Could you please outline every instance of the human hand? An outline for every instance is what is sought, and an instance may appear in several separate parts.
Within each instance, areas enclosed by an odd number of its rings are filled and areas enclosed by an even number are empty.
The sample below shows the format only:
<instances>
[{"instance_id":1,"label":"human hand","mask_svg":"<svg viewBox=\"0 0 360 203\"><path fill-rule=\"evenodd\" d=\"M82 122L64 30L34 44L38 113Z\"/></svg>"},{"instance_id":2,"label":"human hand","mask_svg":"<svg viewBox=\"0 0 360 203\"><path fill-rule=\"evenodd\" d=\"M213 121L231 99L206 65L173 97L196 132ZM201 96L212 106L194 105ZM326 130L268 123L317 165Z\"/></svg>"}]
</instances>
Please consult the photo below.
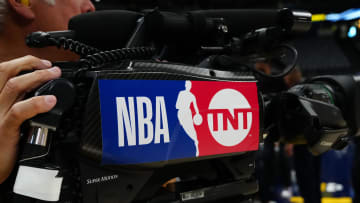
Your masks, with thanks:
<instances>
[{"instance_id":1,"label":"human hand","mask_svg":"<svg viewBox=\"0 0 360 203\"><path fill-rule=\"evenodd\" d=\"M39 59L32 56L27 56L17 59L1 63L0 64L0 183L2 183L10 174L15 164L17 152L21 124L26 120L31 118L38 114L50 111L56 105L56 97L51 95L39 96L23 100L25 94L35 89L45 82L60 77L62 71L57 67L51 68L52 64L48 61ZM30 71L35 70L33 72L18 76L21 71Z\"/></svg>"}]
</instances>

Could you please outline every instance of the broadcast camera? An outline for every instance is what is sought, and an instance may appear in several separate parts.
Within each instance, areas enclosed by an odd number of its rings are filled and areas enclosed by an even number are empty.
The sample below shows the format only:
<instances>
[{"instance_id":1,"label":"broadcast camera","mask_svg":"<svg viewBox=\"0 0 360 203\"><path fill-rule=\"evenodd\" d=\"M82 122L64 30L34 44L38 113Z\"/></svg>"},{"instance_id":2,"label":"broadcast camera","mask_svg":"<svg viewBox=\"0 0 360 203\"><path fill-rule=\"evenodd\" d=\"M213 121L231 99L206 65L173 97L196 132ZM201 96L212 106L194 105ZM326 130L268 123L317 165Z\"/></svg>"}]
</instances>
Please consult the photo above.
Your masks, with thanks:
<instances>
[{"instance_id":1,"label":"broadcast camera","mask_svg":"<svg viewBox=\"0 0 360 203\"><path fill-rule=\"evenodd\" d=\"M324 76L310 79L286 91L275 87L283 77L295 68L298 53L294 47L286 43L289 39L310 29L311 23L311 14L305 11L279 10L213 10L193 11L183 14L155 10L140 13L125 11L108 11L85 14L72 18L69 24L69 31L53 32L37 32L28 36L26 43L32 47L55 46L73 51L82 57L77 62L56 62L63 70L63 78L51 81L35 91L32 95L56 95L58 102L56 107L48 113L34 117L22 128L23 140L12 202L40 202L47 201L67 203L78 202L94 203L125 202L250 202L259 188L254 173L256 152L265 135L274 140L308 144L310 151L317 155L332 148L339 149L345 146L349 138L358 134L360 116L357 104L359 91L358 77L348 76ZM280 71L272 75L267 75L255 68L256 63L272 61Z\"/></svg>"}]
</instances>

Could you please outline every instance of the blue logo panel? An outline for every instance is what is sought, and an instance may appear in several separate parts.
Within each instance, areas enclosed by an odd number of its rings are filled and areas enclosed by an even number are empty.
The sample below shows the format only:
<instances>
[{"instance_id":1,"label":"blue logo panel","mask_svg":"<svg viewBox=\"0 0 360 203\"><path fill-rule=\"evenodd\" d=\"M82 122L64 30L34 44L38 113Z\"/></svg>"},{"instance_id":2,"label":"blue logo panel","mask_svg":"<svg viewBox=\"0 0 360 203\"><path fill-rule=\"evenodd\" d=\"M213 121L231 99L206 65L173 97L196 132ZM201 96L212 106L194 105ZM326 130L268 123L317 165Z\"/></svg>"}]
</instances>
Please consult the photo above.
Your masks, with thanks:
<instances>
[{"instance_id":1,"label":"blue logo panel","mask_svg":"<svg viewBox=\"0 0 360 203\"><path fill-rule=\"evenodd\" d=\"M193 157L195 153L195 148L192 141L183 131L177 119L177 111L175 107L178 92L184 89L184 81L150 81L128 80L100 80L99 83L101 110L103 141L103 164L128 164L160 161L179 158ZM124 114L126 115L121 118L117 118L121 107ZM119 132L119 124L123 126L124 133ZM168 131L167 134L164 124L167 119ZM124 145L119 145L119 139L124 139ZM157 121L161 125L155 133ZM135 139L126 134L127 131L133 133L132 135ZM143 139L142 143L140 143L140 133ZM139 112L141 117L146 119L138 119ZM135 115L131 123L131 115ZM170 137L169 143L165 138ZM124 103L127 108L122 108ZM162 116L166 112L166 118ZM138 125L140 120L141 127ZM158 96L158 102L155 101ZM165 109L162 105L165 104ZM158 119L156 114L158 112ZM122 121L117 120L122 119Z\"/></svg>"}]
</instances>

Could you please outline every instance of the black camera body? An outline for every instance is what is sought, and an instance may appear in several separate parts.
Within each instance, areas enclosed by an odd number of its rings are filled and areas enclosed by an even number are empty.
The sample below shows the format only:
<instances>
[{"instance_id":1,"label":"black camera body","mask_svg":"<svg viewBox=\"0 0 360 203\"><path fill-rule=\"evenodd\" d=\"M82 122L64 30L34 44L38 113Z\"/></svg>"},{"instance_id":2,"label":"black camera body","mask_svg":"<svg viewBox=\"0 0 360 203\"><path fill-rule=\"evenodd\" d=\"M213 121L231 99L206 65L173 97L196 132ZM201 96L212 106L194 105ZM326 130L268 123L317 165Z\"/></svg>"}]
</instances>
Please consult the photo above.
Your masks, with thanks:
<instances>
[{"instance_id":1,"label":"black camera body","mask_svg":"<svg viewBox=\"0 0 360 203\"><path fill-rule=\"evenodd\" d=\"M63 178L62 188L58 202L119 202L171 202L175 201L208 202L225 200L230 201L248 201L258 190L257 180L254 176L255 162L255 152L259 144L259 134L262 134L262 95L256 91L259 107L258 134L254 135L256 148L250 151L244 150L237 152L201 156L202 152L200 148L200 156L192 156L140 164L102 164L104 149L102 136L104 127L101 108L99 81L133 81L150 85L154 79L158 80L183 83L187 81L195 82L226 83L256 83L255 77L249 72L224 71L163 62L145 61L130 61L123 64L113 65L96 70L77 72L73 70L73 64L62 63L63 77L71 83L76 93L73 106L63 114L58 126L54 127L55 131L50 131L48 135L50 141L42 150L34 149L33 145L27 142L19 164L26 166L39 167L59 170L58 176ZM47 123L48 119L43 118L48 116L44 114L31 119L31 123ZM181 125L174 130L170 129L170 139L176 138L181 130ZM193 150L188 138L187 143L177 143L189 150ZM174 116L167 105L167 120L172 120ZM47 156L39 159L32 157L40 157L43 153L51 151ZM69 98L69 90L63 94L64 99ZM55 85L63 79L48 82ZM117 88L133 89L130 86ZM202 97L197 97L197 102L201 102ZM170 149L168 156L175 152ZM46 84L43 88L53 86ZM155 156L149 152L148 157ZM204 123L207 119L203 115ZM142 96L147 96L144 91ZM174 179L178 181L169 181Z\"/></svg>"},{"instance_id":2,"label":"black camera body","mask_svg":"<svg viewBox=\"0 0 360 203\"><path fill-rule=\"evenodd\" d=\"M97 187L84 182L94 178L92 173L87 173L84 171L91 171L91 167L85 164L79 167L83 170L83 178L84 202L91 202L94 198L96 188L103 188L103 195L99 194L102 198L104 202L116 202L119 198L125 202L147 201L150 199L155 202L162 201L181 201L200 202L217 201L228 198L241 199L245 200L249 198L248 195L254 194L257 190L257 184L253 175L255 166L254 161L254 152L241 152L237 153L180 159L158 162L147 164L141 164L130 166L117 166L109 167L112 172L119 176L116 181L118 186L112 185L105 189L106 187ZM96 73L97 77L89 97L88 101L96 101L99 97L97 94L97 86L96 82L100 79L134 80L138 79L145 80L150 80L154 78L162 80L191 81L243 81L256 80L251 74L221 71L178 65L173 65L161 63L147 62L133 62L129 71L123 71L103 72ZM81 144L81 150L84 155L88 157L98 157L98 162L101 154L100 126L94 126L95 123L100 124L100 118L98 113L94 114L94 108L100 105L88 103L90 108L85 112L90 114L85 121L87 127L83 128L83 138ZM182 180L174 183L175 191L170 192L161 185L174 178ZM104 170L102 168L98 168L99 172ZM122 173L116 173L119 169ZM87 198L85 194L91 194ZM112 189L113 195L109 194Z\"/></svg>"},{"instance_id":3,"label":"black camera body","mask_svg":"<svg viewBox=\"0 0 360 203\"><path fill-rule=\"evenodd\" d=\"M348 137L356 134L358 117L343 113L352 110L339 108L348 97L343 94L357 82L343 89L344 83L335 83L320 79L313 80L284 92L264 90L292 71L296 64L297 52L292 46L283 43L290 33L307 31L311 24L311 14L284 9L275 11L253 10L225 10L195 11L184 14L155 11L143 14L124 11L97 14L87 14L73 19L68 26L78 34L73 36L74 32L34 33L27 38L27 43L32 46L56 46L71 50L82 56L80 61L73 63L58 63L63 72L62 79L51 81L35 92L35 95L50 94L57 96L58 103L52 111L29 120L29 128L22 131L27 135L21 152L19 174L14 187L14 192L29 197L15 196L13 202L39 202L43 200L66 203L75 202L98 203L119 202L250 202L258 187L254 174L256 153L265 133L271 139L308 144L314 153L318 154L333 148L339 149L347 144ZM114 14L119 19L136 20L129 31L123 30L118 44L114 43L108 46L127 47L122 49L102 51L108 39L102 37L99 47L90 36L84 22L98 22L102 25L114 23ZM28 168L43 169L54 174L50 182L56 185L55 189L44 188L30 194L22 192L21 178L28 175ZM254 67L265 58L282 57L290 52L293 56L292 62L281 62L283 70L280 74L268 76ZM249 23L244 19L260 15L265 17ZM326 119L329 112L338 119L334 120ZM77 31L77 24L84 29ZM123 40L124 35L130 40Z\"/></svg>"}]
</instances>

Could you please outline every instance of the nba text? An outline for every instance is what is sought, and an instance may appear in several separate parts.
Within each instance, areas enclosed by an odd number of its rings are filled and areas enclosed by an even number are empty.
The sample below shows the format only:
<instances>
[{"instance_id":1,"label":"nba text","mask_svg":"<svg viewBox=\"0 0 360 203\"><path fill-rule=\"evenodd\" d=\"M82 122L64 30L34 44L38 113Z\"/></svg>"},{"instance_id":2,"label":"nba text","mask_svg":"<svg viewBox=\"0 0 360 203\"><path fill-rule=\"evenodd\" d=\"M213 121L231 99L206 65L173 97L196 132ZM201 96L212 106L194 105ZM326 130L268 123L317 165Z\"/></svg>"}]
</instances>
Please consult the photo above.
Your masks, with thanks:
<instances>
[{"instance_id":1,"label":"nba text","mask_svg":"<svg viewBox=\"0 0 360 203\"><path fill-rule=\"evenodd\" d=\"M165 144L170 142L168 122L166 110L165 99L161 96L157 96L155 99L155 114L154 114L152 102L150 98L146 97L117 97L116 100L117 109L118 129L118 147L124 147L127 142L127 146L146 145L152 143L159 144L162 139Z\"/></svg>"}]
</instances>

